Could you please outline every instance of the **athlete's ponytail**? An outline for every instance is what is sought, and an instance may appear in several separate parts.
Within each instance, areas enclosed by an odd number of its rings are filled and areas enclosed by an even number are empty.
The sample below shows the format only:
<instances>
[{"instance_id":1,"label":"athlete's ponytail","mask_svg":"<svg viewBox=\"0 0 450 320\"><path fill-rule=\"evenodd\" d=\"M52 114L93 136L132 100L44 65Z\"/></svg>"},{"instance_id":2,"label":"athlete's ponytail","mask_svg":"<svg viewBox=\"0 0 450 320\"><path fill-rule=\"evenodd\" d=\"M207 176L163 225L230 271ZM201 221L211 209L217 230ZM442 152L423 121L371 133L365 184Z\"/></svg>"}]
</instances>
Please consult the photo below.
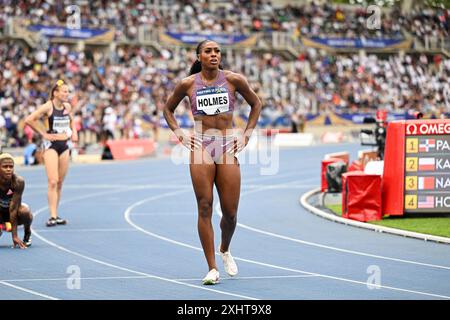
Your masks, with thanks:
<instances>
[{"instance_id":1,"label":"athlete's ponytail","mask_svg":"<svg viewBox=\"0 0 450 320\"><path fill-rule=\"evenodd\" d=\"M201 72L202 69L201 62L197 59L192 65L189 72L189 75L195 74Z\"/></svg>"},{"instance_id":2,"label":"athlete's ponytail","mask_svg":"<svg viewBox=\"0 0 450 320\"><path fill-rule=\"evenodd\" d=\"M195 74L201 72L202 68L200 60L198 58L199 54L200 56L202 46L207 42L211 41L207 39L202 41L197 45L196 50L197 59L196 60L192 65L190 69L189 75Z\"/></svg>"}]
</instances>

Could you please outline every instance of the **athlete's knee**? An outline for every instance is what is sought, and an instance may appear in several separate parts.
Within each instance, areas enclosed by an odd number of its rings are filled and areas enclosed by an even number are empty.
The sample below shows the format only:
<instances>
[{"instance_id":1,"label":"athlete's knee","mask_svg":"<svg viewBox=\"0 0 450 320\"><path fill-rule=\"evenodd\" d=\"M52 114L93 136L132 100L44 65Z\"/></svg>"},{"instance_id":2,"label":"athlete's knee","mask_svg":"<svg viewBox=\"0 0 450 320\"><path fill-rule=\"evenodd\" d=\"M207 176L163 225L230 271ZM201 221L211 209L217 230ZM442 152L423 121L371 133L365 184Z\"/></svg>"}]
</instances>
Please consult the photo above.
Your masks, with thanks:
<instances>
[{"instance_id":1,"label":"athlete's knee","mask_svg":"<svg viewBox=\"0 0 450 320\"><path fill-rule=\"evenodd\" d=\"M19 216L18 221L18 225L30 226L33 220L33 216L31 212L28 212L28 213L20 215Z\"/></svg>"},{"instance_id":2,"label":"athlete's knee","mask_svg":"<svg viewBox=\"0 0 450 320\"><path fill-rule=\"evenodd\" d=\"M58 186L58 180L56 179L49 179L48 182L48 187L51 189L56 189Z\"/></svg>"},{"instance_id":3,"label":"athlete's knee","mask_svg":"<svg viewBox=\"0 0 450 320\"><path fill-rule=\"evenodd\" d=\"M232 203L226 203L221 205L222 212L224 217L226 217L230 219L235 219L238 209L238 205L237 203L233 201ZM224 202L226 202L225 200Z\"/></svg>"},{"instance_id":4,"label":"athlete's knee","mask_svg":"<svg viewBox=\"0 0 450 320\"><path fill-rule=\"evenodd\" d=\"M30 225L33 219L33 217L32 213L30 209L27 205L23 204L20 209L19 212L18 221L18 225Z\"/></svg>"},{"instance_id":5,"label":"athlete's knee","mask_svg":"<svg viewBox=\"0 0 450 320\"><path fill-rule=\"evenodd\" d=\"M57 184L58 191L59 190L63 189L62 188L63 182L63 180L59 180Z\"/></svg>"},{"instance_id":6,"label":"athlete's knee","mask_svg":"<svg viewBox=\"0 0 450 320\"><path fill-rule=\"evenodd\" d=\"M205 198L201 198L199 199L198 200L198 205L199 215L202 217L210 217L212 214L212 206L213 202L212 199Z\"/></svg>"},{"instance_id":7,"label":"athlete's knee","mask_svg":"<svg viewBox=\"0 0 450 320\"><path fill-rule=\"evenodd\" d=\"M237 220L237 210L223 210L222 208L222 219L224 219L227 223L232 224L236 224Z\"/></svg>"},{"instance_id":8,"label":"athlete's knee","mask_svg":"<svg viewBox=\"0 0 450 320\"><path fill-rule=\"evenodd\" d=\"M23 203L22 203L19 209L19 214L26 215L31 214L31 210L27 204Z\"/></svg>"}]
</instances>

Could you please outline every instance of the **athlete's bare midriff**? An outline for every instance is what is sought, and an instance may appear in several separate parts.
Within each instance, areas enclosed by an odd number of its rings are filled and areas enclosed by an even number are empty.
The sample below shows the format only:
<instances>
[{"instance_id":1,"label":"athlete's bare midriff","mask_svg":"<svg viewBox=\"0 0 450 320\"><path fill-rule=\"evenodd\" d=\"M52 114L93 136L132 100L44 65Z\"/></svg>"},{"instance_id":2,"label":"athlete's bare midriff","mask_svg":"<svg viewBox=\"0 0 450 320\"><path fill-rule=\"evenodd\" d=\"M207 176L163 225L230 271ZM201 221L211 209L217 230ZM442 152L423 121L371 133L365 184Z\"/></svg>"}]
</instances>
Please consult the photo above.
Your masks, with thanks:
<instances>
[{"instance_id":1,"label":"athlete's bare midriff","mask_svg":"<svg viewBox=\"0 0 450 320\"><path fill-rule=\"evenodd\" d=\"M223 135L230 134L230 132L226 132L232 129L233 113L227 113L229 114L210 115L194 116L194 120L196 123L196 131L199 132L204 133L207 131L208 134L215 135Z\"/></svg>"}]
</instances>

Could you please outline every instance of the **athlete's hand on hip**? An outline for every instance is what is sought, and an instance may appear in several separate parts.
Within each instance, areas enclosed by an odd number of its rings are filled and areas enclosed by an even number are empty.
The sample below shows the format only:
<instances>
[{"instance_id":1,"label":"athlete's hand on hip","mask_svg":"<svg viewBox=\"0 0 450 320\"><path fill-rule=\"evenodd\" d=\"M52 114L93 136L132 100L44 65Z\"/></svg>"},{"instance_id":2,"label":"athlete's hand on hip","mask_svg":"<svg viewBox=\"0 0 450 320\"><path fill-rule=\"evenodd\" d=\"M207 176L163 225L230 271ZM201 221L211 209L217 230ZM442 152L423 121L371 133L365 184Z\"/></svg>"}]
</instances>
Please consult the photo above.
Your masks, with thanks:
<instances>
[{"instance_id":1,"label":"athlete's hand on hip","mask_svg":"<svg viewBox=\"0 0 450 320\"><path fill-rule=\"evenodd\" d=\"M179 129L174 131L179 141L186 147L190 150L193 151L201 147L202 143L200 138L194 134L190 133L186 134L182 129Z\"/></svg>"},{"instance_id":2,"label":"athlete's hand on hip","mask_svg":"<svg viewBox=\"0 0 450 320\"><path fill-rule=\"evenodd\" d=\"M57 135L53 134L45 133L44 132L43 139L50 141L57 141L58 139Z\"/></svg>"},{"instance_id":3,"label":"athlete's hand on hip","mask_svg":"<svg viewBox=\"0 0 450 320\"><path fill-rule=\"evenodd\" d=\"M27 248L25 244L16 236L14 237L13 238L13 248L16 248L16 246L19 246L20 249L25 249Z\"/></svg>"},{"instance_id":4,"label":"athlete's hand on hip","mask_svg":"<svg viewBox=\"0 0 450 320\"><path fill-rule=\"evenodd\" d=\"M246 135L241 135L243 136L239 136L235 137L233 141L229 143L229 145L227 149L227 152L231 154L236 154L242 151L248 143L250 137Z\"/></svg>"}]
</instances>

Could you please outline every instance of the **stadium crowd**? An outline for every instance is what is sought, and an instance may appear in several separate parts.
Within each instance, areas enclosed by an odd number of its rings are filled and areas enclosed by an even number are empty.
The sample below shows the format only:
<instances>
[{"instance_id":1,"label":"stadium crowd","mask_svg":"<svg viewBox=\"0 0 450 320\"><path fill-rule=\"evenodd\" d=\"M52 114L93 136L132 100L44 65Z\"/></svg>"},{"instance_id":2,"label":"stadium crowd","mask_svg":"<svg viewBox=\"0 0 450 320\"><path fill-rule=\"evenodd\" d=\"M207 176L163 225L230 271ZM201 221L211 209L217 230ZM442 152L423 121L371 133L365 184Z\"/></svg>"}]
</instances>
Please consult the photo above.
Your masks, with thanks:
<instances>
[{"instance_id":1,"label":"stadium crowd","mask_svg":"<svg viewBox=\"0 0 450 320\"><path fill-rule=\"evenodd\" d=\"M86 48L83 52L63 44L52 44L47 48L30 49L22 43L10 40L0 42L0 109L0 140L2 145L13 146L23 145L32 139L33 132L24 126L24 117L48 99L49 90L59 77L69 82L82 144L99 141L107 137L144 137L155 133L161 122L160 113L166 98L176 82L186 75L191 64L196 58L193 50L184 49L174 50L164 49L160 52L144 46L118 46L116 50ZM419 109L425 112L448 112L450 96L450 60L439 54L403 55L370 55L348 54L334 55L317 49L308 49L300 54L295 61L287 61L273 52L257 53L250 50L224 52L224 68L245 74L263 102L262 124L272 126L281 125L280 119L294 115L326 111L349 112L364 112L382 108L392 111ZM365 12L357 9L340 9L329 5L274 8L269 1L252 1L234 0L230 11L203 1L166 1L164 10L155 9L162 1L114 1L78 2L82 10L82 25L98 27L116 26L116 39L136 37L138 24L147 24L173 31L191 30L195 32L206 31L233 33L245 33L259 31L286 31L295 29L300 34L319 36L324 34L350 37L365 35L362 26ZM408 25L419 38L426 33L448 35L449 22L448 11L425 11L404 19L398 12L383 20L382 28L374 34L385 37L401 37L401 26ZM59 24L67 18L64 8L70 2L36 0L32 1L6 0L0 10L0 28L9 16L25 15L32 23ZM189 117L189 107L186 101L177 111L178 116ZM248 110L244 107L238 111L245 116ZM162 16L166 9L169 20Z\"/></svg>"},{"instance_id":2,"label":"stadium crowd","mask_svg":"<svg viewBox=\"0 0 450 320\"><path fill-rule=\"evenodd\" d=\"M108 130L116 137L132 137L145 135L146 129L159 125L160 111L169 91L173 89L174 83L186 75L195 55L193 51L182 49L177 52L167 50L159 56L146 47L121 47L113 52L91 51L81 52L71 51L67 45L52 45L48 51L34 51L13 42L1 42L0 54L6 58L2 63L2 71L0 77L0 105L2 112L0 123L5 123L4 130L19 143L20 130L24 116L48 99L48 90L57 79L64 78L70 83L79 129L89 131L99 139L101 133ZM440 55L429 56L391 55L384 59L375 55L361 56L357 54L347 55L332 55L311 48L291 63L272 53L258 55L250 51L233 53L229 61L225 61L225 68L246 74L263 101L264 107L262 118L268 120L269 125L276 125L276 119L296 112L307 113L327 110L355 112L363 112L382 107L390 111L399 111L419 108L426 112L444 112L447 105L450 79L450 59L445 59ZM189 115L189 109L186 103L176 110L178 115ZM240 112L245 114L246 110L242 108Z\"/></svg>"},{"instance_id":3,"label":"stadium crowd","mask_svg":"<svg viewBox=\"0 0 450 320\"><path fill-rule=\"evenodd\" d=\"M373 14L360 7L337 6L326 3L320 5L315 3L288 5L280 8L274 6L270 0L256 0L252 1L242 0L225 1L179 0L159 0L147 1L141 0L65 1L43 0L4 0L0 10L0 30L9 17L19 17L23 20L28 20L30 24L57 25L65 25L68 17L73 11L66 12L67 7L75 3L79 8L81 27L100 28L114 27L116 31L115 40L137 40L139 26L144 25L165 31L178 32L208 32L234 34L247 34L253 32L285 31L300 35L324 37L363 37L404 38L402 28L423 40L425 35L449 37L450 31L450 23L449 10L440 9L414 10L408 14L402 14L398 8L393 9L388 12L382 12L380 29L370 31L366 26L367 18Z\"/></svg>"}]
</instances>

